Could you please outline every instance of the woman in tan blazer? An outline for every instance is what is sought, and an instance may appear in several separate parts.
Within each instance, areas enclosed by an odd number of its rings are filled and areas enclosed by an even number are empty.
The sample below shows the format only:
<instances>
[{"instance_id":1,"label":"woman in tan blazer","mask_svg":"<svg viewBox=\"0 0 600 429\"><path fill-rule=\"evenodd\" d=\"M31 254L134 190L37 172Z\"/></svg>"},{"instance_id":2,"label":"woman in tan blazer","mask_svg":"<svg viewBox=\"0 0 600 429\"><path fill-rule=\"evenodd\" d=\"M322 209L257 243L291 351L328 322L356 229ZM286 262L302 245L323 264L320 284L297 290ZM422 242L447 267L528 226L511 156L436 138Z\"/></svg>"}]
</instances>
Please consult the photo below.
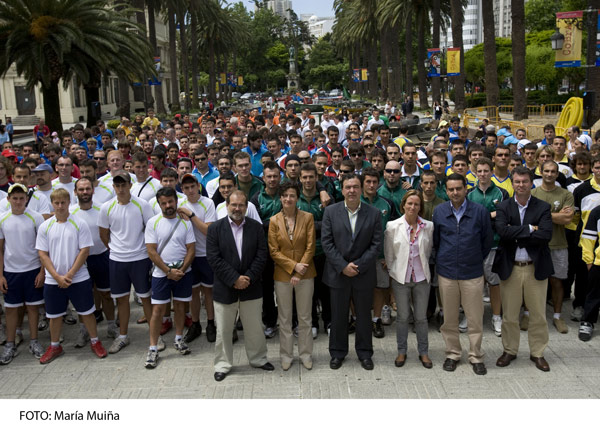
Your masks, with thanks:
<instances>
[{"instance_id":1,"label":"woman in tan blazer","mask_svg":"<svg viewBox=\"0 0 600 429\"><path fill-rule=\"evenodd\" d=\"M404 196L399 207L404 216L396 220L387 223L384 241L384 251L386 263L392 282L393 291L397 305L397 337L398 355L395 361L397 367L402 367L406 363L407 349L408 325L411 302L414 307L413 311L419 358L425 368L432 368L432 363L428 355L428 327L426 313L429 298L430 282L429 258L432 250L434 224L421 217L424 207L424 203L421 193L415 190L409 190Z\"/></svg>"},{"instance_id":2,"label":"woman in tan blazer","mask_svg":"<svg viewBox=\"0 0 600 429\"><path fill-rule=\"evenodd\" d=\"M311 326L312 317L311 313L314 282L316 271L313 259L315 253L316 239L313 216L298 209L296 205L300 195L300 190L297 184L290 182L286 182L280 185L279 193L282 205L281 211L270 219L268 238L269 250L275 265L274 274L276 298L278 309L278 320L280 331L280 349L281 363L283 370L289 370L293 360L293 339L292 328L293 298L295 292L298 323L298 346L300 360L306 369L312 369L312 360L313 340Z\"/></svg>"}]
</instances>

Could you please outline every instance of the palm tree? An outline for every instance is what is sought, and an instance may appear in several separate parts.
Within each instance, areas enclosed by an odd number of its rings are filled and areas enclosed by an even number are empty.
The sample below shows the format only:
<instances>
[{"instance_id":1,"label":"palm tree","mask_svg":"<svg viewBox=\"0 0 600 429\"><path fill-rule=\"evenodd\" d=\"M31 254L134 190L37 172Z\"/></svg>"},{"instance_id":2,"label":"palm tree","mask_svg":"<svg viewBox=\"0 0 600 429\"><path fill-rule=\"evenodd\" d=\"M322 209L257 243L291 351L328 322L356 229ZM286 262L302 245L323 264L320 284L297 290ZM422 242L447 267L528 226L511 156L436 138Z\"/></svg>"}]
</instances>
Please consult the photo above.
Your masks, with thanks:
<instances>
[{"instance_id":1,"label":"palm tree","mask_svg":"<svg viewBox=\"0 0 600 429\"><path fill-rule=\"evenodd\" d=\"M519 121L527 118L527 109L525 81L525 55L526 51L525 38L525 22L524 0L512 0L511 4L512 16L512 45L513 75L512 84L513 88L514 110L513 109L514 120Z\"/></svg>"},{"instance_id":2,"label":"palm tree","mask_svg":"<svg viewBox=\"0 0 600 429\"><path fill-rule=\"evenodd\" d=\"M496 55L495 32L493 9L490 7L484 7L482 11L483 23L484 47L485 78L486 104L489 106L498 106L499 90ZM495 114L493 109L489 109L488 116L491 116Z\"/></svg>"},{"instance_id":3,"label":"palm tree","mask_svg":"<svg viewBox=\"0 0 600 429\"><path fill-rule=\"evenodd\" d=\"M441 6L440 4L441 0L432 0L432 8L431 12L432 16L432 44L434 48L440 48L440 39L441 17ZM432 100L439 102L441 101L440 97L441 77L431 77Z\"/></svg>"},{"instance_id":4,"label":"palm tree","mask_svg":"<svg viewBox=\"0 0 600 429\"><path fill-rule=\"evenodd\" d=\"M179 25L180 45L181 67L182 72L185 97L185 109L188 113L190 108L189 85L188 60L188 47L186 31L187 2L179 2L176 9L177 15L177 20Z\"/></svg>"},{"instance_id":5,"label":"palm tree","mask_svg":"<svg viewBox=\"0 0 600 429\"><path fill-rule=\"evenodd\" d=\"M108 5L102 0L3 0L0 4L0 76L4 76L14 64L18 74L24 76L30 89L40 83L42 92L46 124L53 130L62 131L59 96L59 84L62 79L65 88L76 77L84 84L91 82L94 78L93 70L112 71L118 75L139 79L151 69L150 49L145 38L139 34L139 27L128 19L126 15L117 12L116 5Z\"/></svg>"},{"instance_id":6,"label":"palm tree","mask_svg":"<svg viewBox=\"0 0 600 429\"><path fill-rule=\"evenodd\" d=\"M147 9L148 13L148 35L150 44L153 50L154 55L160 58L160 50L158 46L156 34L155 16L155 12L157 8L157 0L146 0ZM155 88L154 93L155 97L157 113L161 114L165 114L166 112L164 104L164 99L162 89L162 85L153 87ZM163 67L161 61L161 68Z\"/></svg>"},{"instance_id":7,"label":"palm tree","mask_svg":"<svg viewBox=\"0 0 600 429\"><path fill-rule=\"evenodd\" d=\"M461 0L451 0L451 18L453 46L460 48L460 75L455 77L454 78L455 100L455 110L462 111L465 107L465 95L464 86L465 82L464 71L464 60L463 37L462 27L464 18L463 9L463 5Z\"/></svg>"},{"instance_id":8,"label":"palm tree","mask_svg":"<svg viewBox=\"0 0 600 429\"><path fill-rule=\"evenodd\" d=\"M171 102L170 111L176 111L181 109L179 98L179 79L177 61L176 30L176 24L175 20L176 12L176 0L168 0L166 7L167 12L166 16L168 28L169 50L169 67L171 75Z\"/></svg>"}]
</instances>

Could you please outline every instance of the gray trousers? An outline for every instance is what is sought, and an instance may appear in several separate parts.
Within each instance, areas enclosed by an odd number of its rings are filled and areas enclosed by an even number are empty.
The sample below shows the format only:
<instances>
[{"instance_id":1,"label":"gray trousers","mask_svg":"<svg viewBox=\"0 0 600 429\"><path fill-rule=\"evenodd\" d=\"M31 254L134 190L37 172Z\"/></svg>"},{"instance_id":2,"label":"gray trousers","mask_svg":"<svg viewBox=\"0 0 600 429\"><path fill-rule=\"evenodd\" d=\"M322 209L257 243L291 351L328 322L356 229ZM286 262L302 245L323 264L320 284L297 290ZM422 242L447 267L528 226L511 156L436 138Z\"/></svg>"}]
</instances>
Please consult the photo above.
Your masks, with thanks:
<instances>
[{"instance_id":1,"label":"gray trousers","mask_svg":"<svg viewBox=\"0 0 600 429\"><path fill-rule=\"evenodd\" d=\"M396 330L398 354L407 354L408 321L411 313L411 301L414 309L413 314L417 339L418 355L428 355L428 326L426 313L429 299L430 286L427 281L417 282L410 282L401 284L392 278L392 287L397 306Z\"/></svg>"}]
</instances>

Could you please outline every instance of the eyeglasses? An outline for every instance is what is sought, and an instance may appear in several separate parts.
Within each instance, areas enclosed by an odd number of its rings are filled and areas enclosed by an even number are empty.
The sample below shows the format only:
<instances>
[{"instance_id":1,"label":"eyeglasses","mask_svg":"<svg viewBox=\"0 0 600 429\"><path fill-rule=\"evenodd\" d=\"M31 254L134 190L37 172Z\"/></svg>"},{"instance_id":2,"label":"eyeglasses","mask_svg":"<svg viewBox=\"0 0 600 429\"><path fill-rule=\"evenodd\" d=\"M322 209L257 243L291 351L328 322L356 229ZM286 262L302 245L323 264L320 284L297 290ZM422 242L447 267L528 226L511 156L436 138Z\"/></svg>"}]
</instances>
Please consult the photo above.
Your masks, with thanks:
<instances>
[{"instance_id":1,"label":"eyeglasses","mask_svg":"<svg viewBox=\"0 0 600 429\"><path fill-rule=\"evenodd\" d=\"M401 172L401 170L399 169L385 169L385 172L389 174L400 174Z\"/></svg>"},{"instance_id":2,"label":"eyeglasses","mask_svg":"<svg viewBox=\"0 0 600 429\"><path fill-rule=\"evenodd\" d=\"M308 162L310 159L310 157L305 157L307 158L299 158L301 162Z\"/></svg>"},{"instance_id":3,"label":"eyeglasses","mask_svg":"<svg viewBox=\"0 0 600 429\"><path fill-rule=\"evenodd\" d=\"M362 140L359 138L357 139L351 139L351 141L355 142L359 142Z\"/></svg>"},{"instance_id":4,"label":"eyeglasses","mask_svg":"<svg viewBox=\"0 0 600 429\"><path fill-rule=\"evenodd\" d=\"M195 158L195 161L198 162L202 162L208 159L206 158L208 157L202 157L198 158Z\"/></svg>"},{"instance_id":5,"label":"eyeglasses","mask_svg":"<svg viewBox=\"0 0 600 429\"><path fill-rule=\"evenodd\" d=\"M364 144L363 147L370 148L374 147L374 144Z\"/></svg>"},{"instance_id":6,"label":"eyeglasses","mask_svg":"<svg viewBox=\"0 0 600 429\"><path fill-rule=\"evenodd\" d=\"M351 170L340 170L340 174L346 174L353 173L353 171Z\"/></svg>"},{"instance_id":7,"label":"eyeglasses","mask_svg":"<svg viewBox=\"0 0 600 429\"><path fill-rule=\"evenodd\" d=\"M359 153L353 153L349 154L349 156L355 158L353 157L358 157L363 156Z\"/></svg>"},{"instance_id":8,"label":"eyeglasses","mask_svg":"<svg viewBox=\"0 0 600 429\"><path fill-rule=\"evenodd\" d=\"M93 157L94 160L106 160L106 157Z\"/></svg>"}]
</instances>

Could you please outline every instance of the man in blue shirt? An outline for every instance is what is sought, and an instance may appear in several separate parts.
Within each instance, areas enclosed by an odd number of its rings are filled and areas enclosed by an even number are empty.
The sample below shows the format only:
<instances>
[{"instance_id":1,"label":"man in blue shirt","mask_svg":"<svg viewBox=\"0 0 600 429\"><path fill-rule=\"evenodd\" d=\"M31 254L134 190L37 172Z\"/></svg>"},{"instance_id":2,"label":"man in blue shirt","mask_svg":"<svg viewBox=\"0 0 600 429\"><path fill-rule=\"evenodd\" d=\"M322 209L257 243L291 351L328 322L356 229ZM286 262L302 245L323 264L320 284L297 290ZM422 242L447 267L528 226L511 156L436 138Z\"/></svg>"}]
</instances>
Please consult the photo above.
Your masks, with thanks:
<instances>
[{"instance_id":1,"label":"man in blue shirt","mask_svg":"<svg viewBox=\"0 0 600 429\"><path fill-rule=\"evenodd\" d=\"M263 169L261 159L263 153L267 152L267 147L263 144L261 136L258 132L253 131L248 134L248 141L249 145L241 150L247 153L250 155L252 167L251 172L253 176L259 177L262 175Z\"/></svg>"}]
</instances>

